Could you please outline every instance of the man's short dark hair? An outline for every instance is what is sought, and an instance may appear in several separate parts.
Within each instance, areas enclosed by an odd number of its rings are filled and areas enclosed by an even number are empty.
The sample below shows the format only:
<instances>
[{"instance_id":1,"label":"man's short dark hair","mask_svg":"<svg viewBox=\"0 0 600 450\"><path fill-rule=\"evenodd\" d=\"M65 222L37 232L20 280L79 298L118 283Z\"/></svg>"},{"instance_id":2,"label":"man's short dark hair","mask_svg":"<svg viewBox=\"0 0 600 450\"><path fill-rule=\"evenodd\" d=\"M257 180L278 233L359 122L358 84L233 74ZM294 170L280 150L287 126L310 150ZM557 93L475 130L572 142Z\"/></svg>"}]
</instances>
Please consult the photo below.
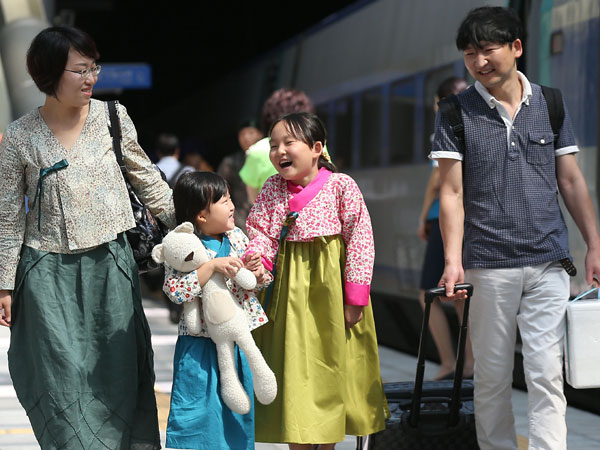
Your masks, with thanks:
<instances>
[{"instance_id":1,"label":"man's short dark hair","mask_svg":"<svg viewBox=\"0 0 600 450\"><path fill-rule=\"evenodd\" d=\"M260 131L259 125L257 121L256 120L252 118L248 118L239 123L239 124L237 128L238 132L242 130L244 128L256 128Z\"/></svg>"},{"instance_id":2,"label":"man's short dark hair","mask_svg":"<svg viewBox=\"0 0 600 450\"><path fill-rule=\"evenodd\" d=\"M179 139L175 135L167 133L162 133L157 137L156 144L156 152L163 156L172 156L179 147Z\"/></svg>"},{"instance_id":3,"label":"man's short dark hair","mask_svg":"<svg viewBox=\"0 0 600 450\"><path fill-rule=\"evenodd\" d=\"M481 42L485 42L503 44L511 44L517 39L523 39L523 27L520 18L514 10L508 8L487 6L473 9L469 12L461 24L458 30L456 40L456 45L459 50L463 51L470 45L476 48L481 48Z\"/></svg>"},{"instance_id":4,"label":"man's short dark hair","mask_svg":"<svg viewBox=\"0 0 600 450\"><path fill-rule=\"evenodd\" d=\"M47 95L55 97L59 82L65 70L69 52L71 48L79 53L96 61L99 57L95 42L89 34L77 28L69 26L54 26L42 30L33 40L27 52L27 68L31 77L40 91Z\"/></svg>"}]
</instances>

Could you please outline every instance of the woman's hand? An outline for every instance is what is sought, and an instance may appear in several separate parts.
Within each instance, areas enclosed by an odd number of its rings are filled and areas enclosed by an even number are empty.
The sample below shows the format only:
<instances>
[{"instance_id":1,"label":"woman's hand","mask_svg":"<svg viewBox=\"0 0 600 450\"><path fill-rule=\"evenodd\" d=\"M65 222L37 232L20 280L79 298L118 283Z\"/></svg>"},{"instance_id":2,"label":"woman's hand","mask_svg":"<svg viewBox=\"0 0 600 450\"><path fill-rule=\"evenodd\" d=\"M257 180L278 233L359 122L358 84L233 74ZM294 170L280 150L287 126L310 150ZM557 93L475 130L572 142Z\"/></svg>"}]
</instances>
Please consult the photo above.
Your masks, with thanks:
<instances>
[{"instance_id":1,"label":"woman's hand","mask_svg":"<svg viewBox=\"0 0 600 450\"><path fill-rule=\"evenodd\" d=\"M350 329L360 321L363 317L363 306L357 305L352 305L344 304L344 314L346 329Z\"/></svg>"},{"instance_id":2,"label":"woman's hand","mask_svg":"<svg viewBox=\"0 0 600 450\"><path fill-rule=\"evenodd\" d=\"M8 327L12 326L11 325L11 313L12 295L12 291L6 290L0 290L0 325Z\"/></svg>"},{"instance_id":3,"label":"woman's hand","mask_svg":"<svg viewBox=\"0 0 600 450\"><path fill-rule=\"evenodd\" d=\"M236 257L219 257L212 260L212 265L213 271L221 273L230 278L233 278L237 273L244 265L241 259Z\"/></svg>"}]
</instances>

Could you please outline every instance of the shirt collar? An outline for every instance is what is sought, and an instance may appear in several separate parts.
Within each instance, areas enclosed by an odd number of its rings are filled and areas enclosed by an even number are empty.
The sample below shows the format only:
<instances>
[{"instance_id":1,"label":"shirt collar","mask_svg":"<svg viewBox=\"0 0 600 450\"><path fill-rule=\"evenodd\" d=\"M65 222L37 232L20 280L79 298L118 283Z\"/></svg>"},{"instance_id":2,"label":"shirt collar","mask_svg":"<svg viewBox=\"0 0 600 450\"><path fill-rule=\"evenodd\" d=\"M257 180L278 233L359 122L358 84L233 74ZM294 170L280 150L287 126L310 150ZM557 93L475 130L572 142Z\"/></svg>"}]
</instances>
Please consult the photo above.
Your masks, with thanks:
<instances>
[{"instance_id":1,"label":"shirt collar","mask_svg":"<svg viewBox=\"0 0 600 450\"><path fill-rule=\"evenodd\" d=\"M493 96L489 92L479 81L475 81L474 87L491 109L495 108L500 102ZM532 94L531 84L522 72L518 71L517 72L518 75L523 87L523 96L520 102L529 105L529 101Z\"/></svg>"}]
</instances>

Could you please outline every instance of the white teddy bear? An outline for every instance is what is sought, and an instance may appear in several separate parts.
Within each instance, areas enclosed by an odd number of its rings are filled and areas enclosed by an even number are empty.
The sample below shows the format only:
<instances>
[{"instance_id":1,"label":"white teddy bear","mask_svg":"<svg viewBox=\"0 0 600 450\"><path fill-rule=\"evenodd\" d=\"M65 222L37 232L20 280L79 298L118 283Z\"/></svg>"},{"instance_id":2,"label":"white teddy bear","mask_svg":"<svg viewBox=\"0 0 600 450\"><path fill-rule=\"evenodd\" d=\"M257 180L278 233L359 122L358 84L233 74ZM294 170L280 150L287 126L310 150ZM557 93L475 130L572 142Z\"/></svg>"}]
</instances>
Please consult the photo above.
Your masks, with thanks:
<instances>
[{"instance_id":1,"label":"white teddy bear","mask_svg":"<svg viewBox=\"0 0 600 450\"><path fill-rule=\"evenodd\" d=\"M245 414L250 411L250 400L237 375L234 356L234 341L243 350L254 377L254 390L257 400L264 405L269 404L275 399L277 392L277 384L274 374L266 363L251 334L247 318L242 306L236 301L227 287L224 274L215 273L202 288L202 309L208 333L216 345L221 385L221 394L224 402L234 413ZM159 263L164 263L181 272L192 272L210 259L202 242L194 233L194 226L189 222L184 222L166 235L161 244L155 246L152 252L153 259ZM201 329L198 299L183 303L183 316L189 334L198 335ZM241 268L233 280L244 289L253 289L256 285L256 278L248 269Z\"/></svg>"}]
</instances>

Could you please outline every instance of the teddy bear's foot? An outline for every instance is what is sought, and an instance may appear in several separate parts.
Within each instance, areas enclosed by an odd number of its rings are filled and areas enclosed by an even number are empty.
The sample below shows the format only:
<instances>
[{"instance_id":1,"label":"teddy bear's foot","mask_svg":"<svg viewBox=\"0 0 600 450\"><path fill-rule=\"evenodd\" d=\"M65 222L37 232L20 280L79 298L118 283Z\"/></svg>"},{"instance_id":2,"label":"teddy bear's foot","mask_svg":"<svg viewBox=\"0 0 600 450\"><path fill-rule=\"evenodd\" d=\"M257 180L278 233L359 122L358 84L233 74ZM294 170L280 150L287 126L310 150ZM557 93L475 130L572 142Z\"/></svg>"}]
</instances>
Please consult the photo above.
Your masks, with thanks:
<instances>
[{"instance_id":1,"label":"teddy bear's foot","mask_svg":"<svg viewBox=\"0 0 600 450\"><path fill-rule=\"evenodd\" d=\"M261 371L261 373L255 374L254 387L254 391L257 399L262 405L267 405L273 402L277 395L277 382L274 373L269 369L267 370Z\"/></svg>"},{"instance_id":2,"label":"teddy bear's foot","mask_svg":"<svg viewBox=\"0 0 600 450\"><path fill-rule=\"evenodd\" d=\"M246 414L250 411L251 407L250 399L240 382L236 379L229 382L223 382L222 379L221 395L225 404L234 412L240 414Z\"/></svg>"}]
</instances>

